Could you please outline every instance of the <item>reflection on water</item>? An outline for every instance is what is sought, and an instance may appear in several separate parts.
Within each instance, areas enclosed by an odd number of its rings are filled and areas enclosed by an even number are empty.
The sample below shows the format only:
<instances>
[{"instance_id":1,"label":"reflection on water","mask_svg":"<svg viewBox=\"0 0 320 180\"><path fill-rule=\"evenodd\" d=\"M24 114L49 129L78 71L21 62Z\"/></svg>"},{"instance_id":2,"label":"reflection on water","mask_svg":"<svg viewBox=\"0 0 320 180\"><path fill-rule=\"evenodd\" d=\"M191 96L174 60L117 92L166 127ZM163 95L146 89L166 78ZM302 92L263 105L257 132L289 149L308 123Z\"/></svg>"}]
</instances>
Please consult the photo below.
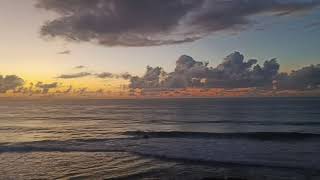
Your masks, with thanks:
<instances>
[{"instance_id":1,"label":"reflection on water","mask_svg":"<svg viewBox=\"0 0 320 180\"><path fill-rule=\"evenodd\" d=\"M28 177L58 178L57 174L61 174L61 178L82 177L113 177L118 174L122 177L126 174L145 177L161 176L165 177L168 173L172 177L179 177L182 173L187 173L186 169L191 167L194 177L201 177L228 174L231 169L240 168L243 176L254 178L258 173L250 174L251 170L260 172L261 176L279 177L283 172L286 177L304 177L311 174L310 178L317 177L319 173L317 168L320 162L320 135L320 111L320 98L231 98L227 99L165 99L131 100L30 100L21 101L5 100L0 101L0 144L1 178L10 177L24 179ZM259 170L252 170L252 165L267 166ZM250 134L250 132L261 132L261 134ZM283 167L291 169L283 171ZM20 162L26 162L27 167ZM32 170L38 168L37 173ZM47 168L52 168L49 173ZM226 168L223 164L228 164Z\"/></svg>"},{"instance_id":2,"label":"reflection on water","mask_svg":"<svg viewBox=\"0 0 320 180\"><path fill-rule=\"evenodd\" d=\"M65 101L61 100L51 101L40 100L28 101L0 101L0 142L14 142L33 141L58 139L87 138L104 138L117 136L114 132L120 132L140 130L145 131L185 131L208 132L251 132L264 131L271 132L276 131L307 132L320 133L320 124L319 99L310 99L306 98L302 99L289 98L257 99L213 99L209 100L203 99L156 100L83 100Z\"/></svg>"}]
</instances>

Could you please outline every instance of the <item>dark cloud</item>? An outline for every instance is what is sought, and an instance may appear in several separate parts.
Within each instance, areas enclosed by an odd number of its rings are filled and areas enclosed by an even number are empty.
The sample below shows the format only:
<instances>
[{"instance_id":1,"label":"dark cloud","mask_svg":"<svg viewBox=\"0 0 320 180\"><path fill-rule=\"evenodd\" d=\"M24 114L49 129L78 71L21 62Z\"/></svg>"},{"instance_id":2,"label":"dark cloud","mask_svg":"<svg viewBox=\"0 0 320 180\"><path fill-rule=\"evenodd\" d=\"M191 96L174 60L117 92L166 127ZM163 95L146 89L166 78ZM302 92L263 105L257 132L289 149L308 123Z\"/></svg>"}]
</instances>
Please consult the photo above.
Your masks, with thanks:
<instances>
[{"instance_id":1,"label":"dark cloud","mask_svg":"<svg viewBox=\"0 0 320 180\"><path fill-rule=\"evenodd\" d=\"M192 57L184 55L183 54L176 62L176 67L174 72L168 74L164 73L162 74L166 74L163 79L161 83L164 87L173 88L180 88L196 86L201 84L202 79L208 76L209 69L207 66L208 64L203 62L195 61Z\"/></svg>"},{"instance_id":2,"label":"dark cloud","mask_svg":"<svg viewBox=\"0 0 320 180\"><path fill-rule=\"evenodd\" d=\"M211 68L209 72L209 76L207 76L206 85L210 87L234 88L257 87L272 87L272 82L275 77L278 73L278 71L280 66L277 62L275 58L268 61L265 61L262 67L258 64L255 63L259 62L255 59L249 59L248 61L244 61L244 56L238 52L236 52L231 54L224 59L223 63L219 65L215 68Z\"/></svg>"},{"instance_id":3,"label":"dark cloud","mask_svg":"<svg viewBox=\"0 0 320 180\"><path fill-rule=\"evenodd\" d=\"M128 80L132 78L132 75L130 73L126 72L127 73L123 73L117 76L120 78L124 78L122 79Z\"/></svg>"},{"instance_id":4,"label":"dark cloud","mask_svg":"<svg viewBox=\"0 0 320 180\"><path fill-rule=\"evenodd\" d=\"M263 90L269 90L273 89L284 90L300 90L320 88L320 65L312 65L293 71L290 73L279 73L280 66L275 58L264 61L261 66L256 59L245 59L244 55L238 52L234 52L224 58L221 64L219 64L215 67L210 67L207 62L196 61L196 60L189 56L185 55L180 56L176 62L176 66L173 72L165 72L163 68L159 67L153 67L147 66L145 74L141 76L135 76L128 73L123 73L119 74L107 72L95 73L82 72L73 74L66 74L58 76L57 78L68 79L90 76L102 79L106 79L111 78L129 80L129 85L125 88L134 89L142 89L154 92L165 91L175 89L191 88L190 87L206 89L211 88L222 88L226 89L243 88L257 88ZM54 88L56 84L46 84L38 83L36 87L44 89L43 92L49 92L46 89ZM74 90L79 94L83 94L88 89L83 89L81 90ZM73 89L71 85L64 93L70 93ZM21 88L15 91L24 92L28 90ZM78 69L84 68L84 66L77 66Z\"/></svg>"},{"instance_id":5,"label":"dark cloud","mask_svg":"<svg viewBox=\"0 0 320 180\"><path fill-rule=\"evenodd\" d=\"M195 41L215 32L227 30L238 31L250 26L254 23L250 17L263 13L273 16L290 15L298 12L310 10L319 5L319 0L313 0L306 1L300 0L189 0L102 0L38 0L37 7L59 13L59 17L44 24L41 28L41 35L48 37L61 37L69 41L82 42L92 42L107 46L154 46L168 44L175 44Z\"/></svg>"},{"instance_id":6,"label":"dark cloud","mask_svg":"<svg viewBox=\"0 0 320 180\"><path fill-rule=\"evenodd\" d=\"M97 72L96 77L104 79L105 78L114 78L114 74L113 73L105 72L101 72L103 73L98 73Z\"/></svg>"},{"instance_id":7,"label":"dark cloud","mask_svg":"<svg viewBox=\"0 0 320 180\"><path fill-rule=\"evenodd\" d=\"M20 87L23 86L24 82L25 81L21 78L15 75L10 75L4 76L0 75L0 93L5 93L10 90L15 90Z\"/></svg>"},{"instance_id":8,"label":"dark cloud","mask_svg":"<svg viewBox=\"0 0 320 180\"><path fill-rule=\"evenodd\" d=\"M192 58L192 57L184 55L177 60L174 72L167 73L160 67L153 68L148 66L146 72L142 77L134 76L130 79L130 88L183 88L192 87L215 88L233 88L256 87L272 87L273 82L278 74L279 66L275 58L264 62L263 67L255 63L259 62L253 58L247 61L244 60L244 56L238 52L236 52L227 56L221 64L214 68L212 67L208 67L208 63L197 61Z\"/></svg>"},{"instance_id":9,"label":"dark cloud","mask_svg":"<svg viewBox=\"0 0 320 180\"><path fill-rule=\"evenodd\" d=\"M155 67L155 68L148 66L146 72L143 77L141 77L135 76L131 77L130 82L131 83L130 86L132 88L157 88L161 87L162 81L162 79L161 78L166 74L161 67Z\"/></svg>"},{"instance_id":10,"label":"dark cloud","mask_svg":"<svg viewBox=\"0 0 320 180\"><path fill-rule=\"evenodd\" d=\"M102 79L109 78L115 78L119 79L119 78L127 80L131 78L132 77L131 74L128 73L116 74L108 72L101 72L103 73L99 73L95 74L95 76Z\"/></svg>"},{"instance_id":11,"label":"dark cloud","mask_svg":"<svg viewBox=\"0 0 320 180\"><path fill-rule=\"evenodd\" d=\"M87 72L78 72L80 73L68 74L64 74L57 77L57 78L64 79L68 79L79 78L86 77L92 75L91 73Z\"/></svg>"},{"instance_id":12,"label":"dark cloud","mask_svg":"<svg viewBox=\"0 0 320 180\"><path fill-rule=\"evenodd\" d=\"M59 86L59 84L57 82L49 83L37 82L39 83L36 83L35 87L41 89L41 93L46 94L48 93L50 89L58 88Z\"/></svg>"},{"instance_id":13,"label":"dark cloud","mask_svg":"<svg viewBox=\"0 0 320 180\"><path fill-rule=\"evenodd\" d=\"M316 65L312 65L293 71L289 74L283 73L279 74L277 78L277 82L276 82L279 89L295 89L299 90L312 89L320 88L320 64Z\"/></svg>"},{"instance_id":14,"label":"dark cloud","mask_svg":"<svg viewBox=\"0 0 320 180\"><path fill-rule=\"evenodd\" d=\"M89 76L93 76L97 78L104 79L108 78L123 79L127 80L131 79L132 75L128 73L123 73L119 74L107 72L96 73L82 72L78 72L80 73L67 74L63 74L56 77L56 78L65 79L72 79L85 77ZM82 69L86 67L84 66L77 66L74 68L78 69Z\"/></svg>"},{"instance_id":15,"label":"dark cloud","mask_svg":"<svg viewBox=\"0 0 320 180\"><path fill-rule=\"evenodd\" d=\"M160 89L164 90L178 88L188 88L192 87L201 88L258 88L268 90L274 89L283 90L301 90L316 89L320 88L320 64L307 66L289 73L279 73L280 66L276 59L266 60L261 67L258 63L257 65L258 60L254 59L245 60L244 56L240 52L235 52L225 57L223 62L215 67L209 67L207 63L194 60L192 57L184 55L179 58L176 62L176 66L173 72L167 73L160 67L155 67L155 68L148 66L145 74L141 77L135 76L131 76L129 87L135 89L135 88L148 89Z\"/></svg>"}]
</instances>

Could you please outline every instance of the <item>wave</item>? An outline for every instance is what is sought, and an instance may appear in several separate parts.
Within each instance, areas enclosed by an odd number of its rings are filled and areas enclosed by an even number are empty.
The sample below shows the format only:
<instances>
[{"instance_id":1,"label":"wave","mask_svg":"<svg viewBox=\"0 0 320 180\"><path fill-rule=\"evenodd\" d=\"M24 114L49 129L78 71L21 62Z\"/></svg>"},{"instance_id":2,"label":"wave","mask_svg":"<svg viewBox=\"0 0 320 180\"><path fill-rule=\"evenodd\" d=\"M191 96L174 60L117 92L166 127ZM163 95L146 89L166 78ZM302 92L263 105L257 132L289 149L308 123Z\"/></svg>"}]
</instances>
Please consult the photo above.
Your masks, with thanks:
<instances>
[{"instance_id":1,"label":"wave","mask_svg":"<svg viewBox=\"0 0 320 180\"><path fill-rule=\"evenodd\" d=\"M29 142L13 143L4 143L0 144L0 153L13 152L23 153L26 152L124 152L123 148L116 146L117 141L124 143L124 141L129 139L114 138L116 139L109 138L111 139L83 139L61 140L46 140Z\"/></svg>"},{"instance_id":2,"label":"wave","mask_svg":"<svg viewBox=\"0 0 320 180\"><path fill-rule=\"evenodd\" d=\"M192 132L172 131L128 131L122 134L140 138L211 138L236 139L240 138L260 140L302 140L309 139L320 138L320 134L309 133L291 132L254 132L232 133L220 133L198 132Z\"/></svg>"},{"instance_id":3,"label":"wave","mask_svg":"<svg viewBox=\"0 0 320 180\"><path fill-rule=\"evenodd\" d=\"M301 168L313 169L320 161L318 154L319 150L317 145L318 139L315 141L301 141L297 143L287 143L287 141L270 141L262 142L260 139L266 140L273 139L282 139L286 138L291 140L311 138L320 138L320 134L300 133L269 132L253 133L212 133L190 132L152 132L132 131L124 133L132 136L127 138L103 139L83 139L59 141L60 140L30 142L26 143L4 144L0 144L0 154L5 153L53 152L60 152L64 153L81 152L93 153L98 152L125 152L147 157L155 158L166 161L182 162L189 163L215 165L255 166L276 167ZM238 138L253 138L254 141L247 141L247 139L236 139Z\"/></svg>"},{"instance_id":4,"label":"wave","mask_svg":"<svg viewBox=\"0 0 320 180\"><path fill-rule=\"evenodd\" d=\"M77 148L59 147L45 147L39 146L41 147L31 145L29 146L22 146L18 145L20 146L0 146L0 153L13 152L21 153L34 152L126 152L123 150L109 149L91 148Z\"/></svg>"},{"instance_id":5,"label":"wave","mask_svg":"<svg viewBox=\"0 0 320 180\"><path fill-rule=\"evenodd\" d=\"M112 146L105 146L104 143L98 141L103 148L99 147L76 147L75 145L67 144L61 146L60 142L56 141L48 142L43 141L28 145L21 145L23 144L13 146L7 145L0 146L0 153L31 153L38 152L42 153L51 152L72 153L76 152L93 153L99 152L106 153L128 153L142 157L158 159L164 161L184 163L190 164L194 164L214 166L234 166L239 167L243 166L248 167L262 167L275 168L298 169L309 169L320 170L316 168L307 167L296 165L285 164L285 165L269 163L262 163L258 161L245 161L248 159L240 160L221 160L217 160L209 158L196 157L190 156L185 154L181 156L180 155L172 154L170 151L166 153L165 152L161 153L146 149L117 148L113 148Z\"/></svg>"},{"instance_id":6,"label":"wave","mask_svg":"<svg viewBox=\"0 0 320 180\"><path fill-rule=\"evenodd\" d=\"M303 142L307 140L318 142L320 139L320 134L293 132L252 132L230 133L199 132L166 131L127 131L118 133L124 137L112 138L102 138L98 139L92 138L64 140L49 140L15 143L0 143L0 153L9 152L26 152L39 151L48 152L52 151L69 152L75 151L84 152L97 152L120 151L130 146L135 146L137 142L149 139L166 139L171 141L178 140L186 141L187 139L196 141L201 140L222 140L229 141L240 140L265 141L276 142L299 141Z\"/></svg>"},{"instance_id":7,"label":"wave","mask_svg":"<svg viewBox=\"0 0 320 180\"><path fill-rule=\"evenodd\" d=\"M148 121L153 123L168 124L174 124L178 123L193 124L228 124L247 125L254 125L273 126L283 125L298 126L320 126L320 121L260 121L240 120L200 120L194 121L182 120L176 121L168 120L164 120L160 119L162 120L154 120Z\"/></svg>"},{"instance_id":8,"label":"wave","mask_svg":"<svg viewBox=\"0 0 320 180\"><path fill-rule=\"evenodd\" d=\"M295 165L289 165L291 164L283 165L269 163L265 164L257 162L236 161L221 161L202 158L204 159L199 159L188 157L175 157L164 155L151 154L145 153L135 152L134 154L140 155L141 156L159 159L164 161L168 161L179 162L190 164L196 164L212 166L229 167L259 167L270 168L281 169L285 169L290 170L288 169L297 170L308 170L318 171L320 170L316 167L306 167Z\"/></svg>"}]
</instances>

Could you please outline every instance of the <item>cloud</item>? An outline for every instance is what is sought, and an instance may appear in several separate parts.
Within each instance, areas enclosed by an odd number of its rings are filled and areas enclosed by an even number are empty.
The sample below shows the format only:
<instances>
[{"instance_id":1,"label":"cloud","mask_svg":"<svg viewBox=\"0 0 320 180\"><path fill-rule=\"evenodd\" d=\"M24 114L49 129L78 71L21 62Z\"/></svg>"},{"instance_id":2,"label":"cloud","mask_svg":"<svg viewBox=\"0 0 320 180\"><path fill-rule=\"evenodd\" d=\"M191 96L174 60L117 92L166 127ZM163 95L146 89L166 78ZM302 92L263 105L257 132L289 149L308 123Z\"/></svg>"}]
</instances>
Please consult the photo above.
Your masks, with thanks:
<instances>
[{"instance_id":1,"label":"cloud","mask_svg":"<svg viewBox=\"0 0 320 180\"><path fill-rule=\"evenodd\" d=\"M258 88L262 90L305 90L320 89L320 64L307 66L300 69L294 70L290 73L279 73L280 66L275 58L265 61L262 66L258 64L258 60L254 59L245 60L244 56L240 52L235 52L224 58L223 62L215 67L209 67L207 63L194 60L191 56L183 55L176 61L176 66L173 72L167 73L160 67L152 67L148 66L144 75L140 77L138 76L131 76L129 87L134 89L136 88L145 89L156 91L163 91L182 88L200 88L204 89L211 88L233 89L238 88Z\"/></svg>"},{"instance_id":2,"label":"cloud","mask_svg":"<svg viewBox=\"0 0 320 180\"><path fill-rule=\"evenodd\" d=\"M162 78L161 84L165 87L172 88L178 88L191 87L198 83L200 84L203 78L204 78L208 75L209 69L207 66L209 64L202 62L196 61L191 57L186 55L182 55L176 62L176 67L174 71L174 72L168 74L166 73L161 73L166 75Z\"/></svg>"},{"instance_id":3,"label":"cloud","mask_svg":"<svg viewBox=\"0 0 320 180\"><path fill-rule=\"evenodd\" d=\"M219 89L240 89L247 88L259 90L308 90L320 88L320 64L307 66L289 73L279 73L280 65L275 58L264 61L260 66L257 59L245 59L244 55L239 52L234 52L225 57L220 64L215 67L210 67L207 62L198 61L187 55L183 55L178 58L173 72L167 72L161 67L155 67L147 66L146 71L142 76L135 76L129 73L119 73L121 74L107 72L93 73L83 72L72 74L64 74L57 77L63 79L69 79L90 76L101 79L106 79L111 78L128 80L129 82L125 89L130 91L140 89L142 90L140 94L147 92L152 94L162 92L168 92L174 89L196 88L205 90L210 88ZM56 84L46 84L38 83L36 87L44 89L43 92L49 92L45 89L55 88ZM88 89L74 90L79 94L83 94ZM64 93L70 93L73 89L71 85ZM27 90L22 88L16 90L23 93ZM76 66L80 69L85 66ZM190 92L179 91L187 94Z\"/></svg>"},{"instance_id":4,"label":"cloud","mask_svg":"<svg viewBox=\"0 0 320 180\"><path fill-rule=\"evenodd\" d=\"M81 69L86 68L86 66L80 65L78 66L73 67L76 69Z\"/></svg>"},{"instance_id":5,"label":"cloud","mask_svg":"<svg viewBox=\"0 0 320 180\"><path fill-rule=\"evenodd\" d=\"M78 42L91 42L106 46L154 46L170 44L176 44L195 41L215 32L229 30L238 32L251 26L254 22L251 17L263 13L269 16L277 16L290 15L298 12L309 11L316 7L320 4L319 0L311 0L307 1L301 0L202 0L155 0L151 1L147 0L83 0L38 0L37 7L58 13L60 16L55 19L49 21L41 27L41 35L45 37L60 37L69 41Z\"/></svg>"},{"instance_id":6,"label":"cloud","mask_svg":"<svg viewBox=\"0 0 320 180\"><path fill-rule=\"evenodd\" d=\"M186 88L191 87L214 88L236 88L259 87L271 88L273 85L273 81L277 76L280 65L277 62L275 58L264 62L263 67L255 63L259 62L255 59L244 60L244 56L238 52L234 52L226 57L221 64L216 67L208 67L208 63L197 61L191 57L186 55L181 56L176 62L176 67L174 71L169 73L165 72L161 67L157 67L153 68L148 66L146 72L142 77L134 76L130 79L130 88Z\"/></svg>"},{"instance_id":7,"label":"cloud","mask_svg":"<svg viewBox=\"0 0 320 180\"><path fill-rule=\"evenodd\" d=\"M41 93L46 94L48 93L50 89L58 88L59 86L58 87L58 82L48 83L47 83L40 82L36 83L35 87L38 88L42 89Z\"/></svg>"},{"instance_id":8,"label":"cloud","mask_svg":"<svg viewBox=\"0 0 320 180\"><path fill-rule=\"evenodd\" d=\"M279 89L295 89L299 90L312 89L320 88L320 64L316 65L313 65L307 66L297 70L293 71L289 74L283 73L279 74L276 82Z\"/></svg>"},{"instance_id":9,"label":"cloud","mask_svg":"<svg viewBox=\"0 0 320 180\"><path fill-rule=\"evenodd\" d=\"M124 73L118 74L107 72L103 72L99 73L96 73L95 76L102 79L109 78L114 78L118 79L121 78L127 80L131 78L132 76L132 75L128 73Z\"/></svg>"},{"instance_id":10,"label":"cloud","mask_svg":"<svg viewBox=\"0 0 320 180\"><path fill-rule=\"evenodd\" d=\"M157 88L161 87L161 77L165 74L166 74L161 67L155 67L155 68L148 66L146 72L143 77L133 76L130 80L130 87L133 88Z\"/></svg>"},{"instance_id":11,"label":"cloud","mask_svg":"<svg viewBox=\"0 0 320 180\"><path fill-rule=\"evenodd\" d=\"M84 72L78 72L80 73L67 74L63 74L56 77L56 78L63 79L71 79L80 78L84 77L93 76L97 78L104 79L108 78L123 79L127 80L131 79L132 75L128 73L121 73L119 74L107 72L94 73ZM77 66L74 68L78 69L82 69L86 67L84 66Z\"/></svg>"},{"instance_id":12,"label":"cloud","mask_svg":"<svg viewBox=\"0 0 320 180\"><path fill-rule=\"evenodd\" d=\"M57 77L58 78L63 79L67 79L80 78L84 77L89 76L92 74L88 72L78 72L80 73L68 74L63 74Z\"/></svg>"},{"instance_id":13,"label":"cloud","mask_svg":"<svg viewBox=\"0 0 320 180\"><path fill-rule=\"evenodd\" d=\"M114 74L112 73L107 72L104 72L95 74L96 76L96 77L104 79L105 78L113 78L114 76Z\"/></svg>"},{"instance_id":14,"label":"cloud","mask_svg":"<svg viewBox=\"0 0 320 180\"><path fill-rule=\"evenodd\" d=\"M10 90L15 90L15 89L20 87L23 86L24 82L25 81L21 78L15 75L10 75L4 76L0 75L0 93L5 93Z\"/></svg>"},{"instance_id":15,"label":"cloud","mask_svg":"<svg viewBox=\"0 0 320 180\"><path fill-rule=\"evenodd\" d=\"M244 61L244 56L238 52L236 52L227 56L222 63L215 68L211 68L208 73L210 74L206 77L207 81L205 85L211 87L234 88L257 87L272 87L272 82L278 73L280 66L277 62L275 58L264 62L262 67L258 64L255 63L259 62L255 59L249 59L248 61Z\"/></svg>"},{"instance_id":16,"label":"cloud","mask_svg":"<svg viewBox=\"0 0 320 180\"><path fill-rule=\"evenodd\" d=\"M132 75L130 73L126 72L127 73L124 73L117 75L119 78L124 78L122 79L128 80L132 78Z\"/></svg>"},{"instance_id":17,"label":"cloud","mask_svg":"<svg viewBox=\"0 0 320 180\"><path fill-rule=\"evenodd\" d=\"M70 50L66 50L64 51L58 52L58 54L63 55L68 55L72 52Z\"/></svg>"}]
</instances>

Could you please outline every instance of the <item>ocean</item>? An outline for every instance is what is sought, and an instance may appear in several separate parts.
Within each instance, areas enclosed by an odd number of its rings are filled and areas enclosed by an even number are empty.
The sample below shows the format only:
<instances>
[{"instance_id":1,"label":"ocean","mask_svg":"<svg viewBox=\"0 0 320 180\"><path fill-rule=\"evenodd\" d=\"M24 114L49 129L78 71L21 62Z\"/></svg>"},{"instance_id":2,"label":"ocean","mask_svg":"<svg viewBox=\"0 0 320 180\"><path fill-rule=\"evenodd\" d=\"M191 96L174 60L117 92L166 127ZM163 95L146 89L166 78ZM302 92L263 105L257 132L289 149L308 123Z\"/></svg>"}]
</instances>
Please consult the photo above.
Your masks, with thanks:
<instances>
[{"instance_id":1,"label":"ocean","mask_svg":"<svg viewBox=\"0 0 320 180\"><path fill-rule=\"evenodd\" d=\"M118 100L98 99L64 99L11 100L1 99L0 104L0 179L201 179L221 179L276 180L280 179L315 180L320 179L320 98L315 97L305 98L270 97L266 98L218 98L214 99L200 98L178 99L124 99Z\"/></svg>"}]
</instances>

